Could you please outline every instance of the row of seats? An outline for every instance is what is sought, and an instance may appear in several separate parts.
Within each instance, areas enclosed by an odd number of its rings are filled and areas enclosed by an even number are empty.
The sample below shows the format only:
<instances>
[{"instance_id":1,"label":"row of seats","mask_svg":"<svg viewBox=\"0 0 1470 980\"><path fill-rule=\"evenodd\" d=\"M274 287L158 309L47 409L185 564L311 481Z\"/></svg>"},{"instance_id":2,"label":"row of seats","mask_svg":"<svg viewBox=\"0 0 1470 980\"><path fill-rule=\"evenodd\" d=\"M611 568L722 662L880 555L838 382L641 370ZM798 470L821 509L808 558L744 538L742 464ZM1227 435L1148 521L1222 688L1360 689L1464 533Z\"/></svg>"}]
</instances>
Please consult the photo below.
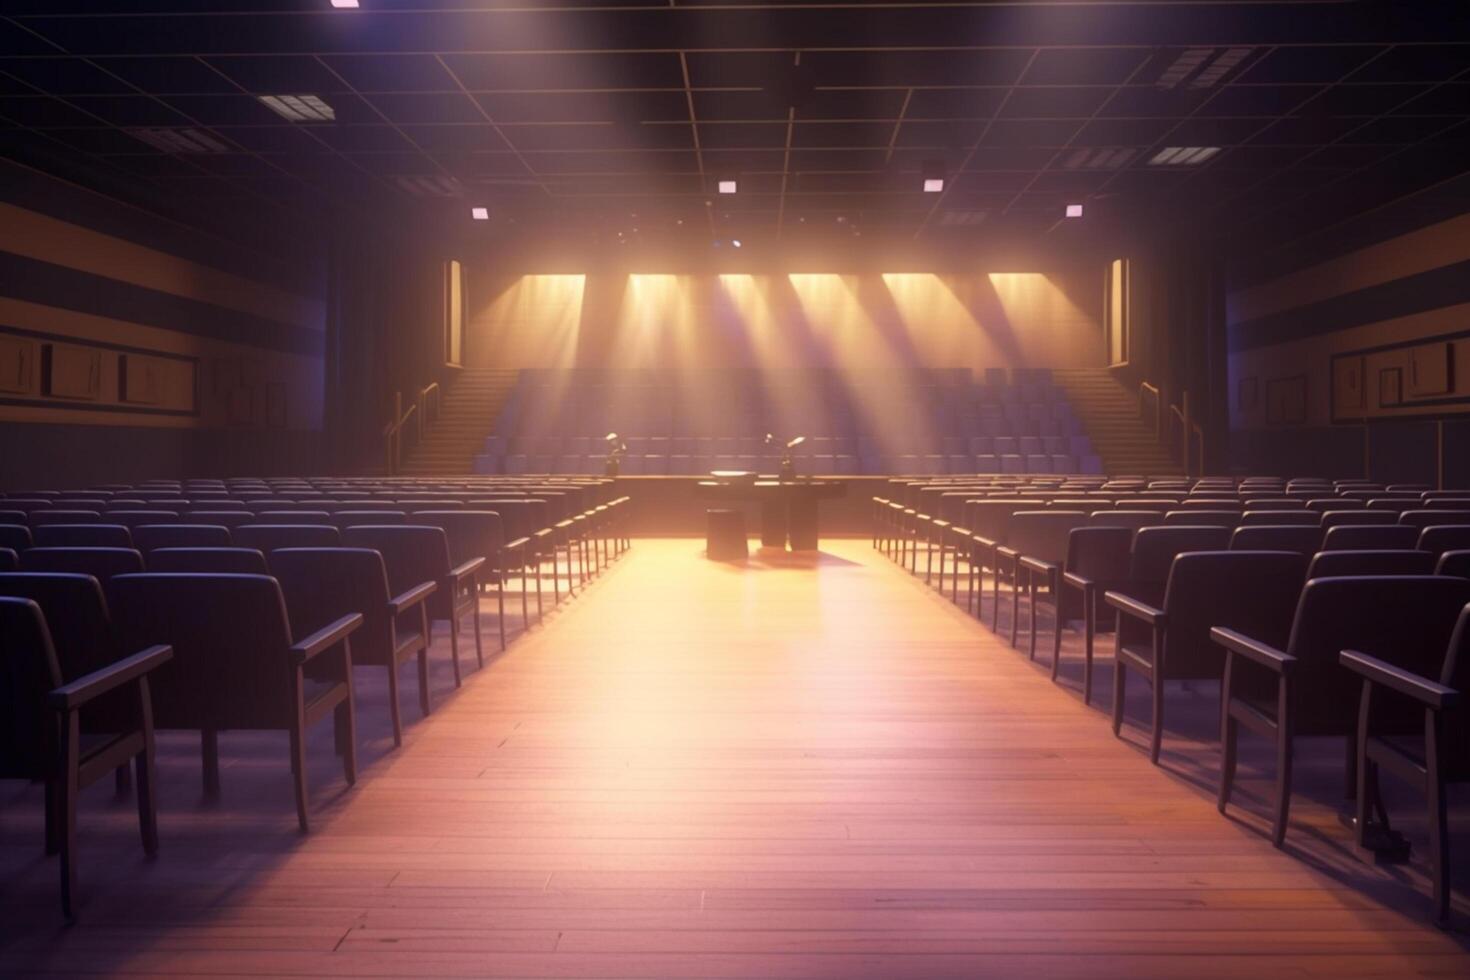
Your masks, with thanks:
<instances>
[{"instance_id":1,"label":"row of seats","mask_svg":"<svg viewBox=\"0 0 1470 980\"><path fill-rule=\"evenodd\" d=\"M421 712L430 712L428 655L434 622L448 621L455 684L462 682L458 636L466 616L473 625L477 663L484 664L478 612L481 589L495 590L502 649L506 643L504 598L508 581L519 576L523 626L528 626L532 577L540 616L545 561L549 560L555 599L561 598L560 555L565 555L568 596L626 550L628 498L607 496L608 481L558 485L580 510L563 511L557 493L486 495L491 487L391 483L399 502L420 495L430 507L393 511L352 509L354 504L310 496L320 484L296 481L279 485L239 483L232 490L264 485L272 494L216 506L225 523L184 523L188 510L163 512L176 522L155 522L158 510L93 510L94 523L49 523L46 517L77 512L45 505L18 511L27 521L0 528L0 655L6 664L3 707L14 723L0 726L0 777L41 780L47 789L47 853L61 853L62 909L72 917L76 887L74 816L78 791L114 771L123 787L130 764L136 766L138 807L145 852L158 847L154 728L200 730L206 793L219 792L218 732L238 728L287 730L300 829L309 829L304 755L307 732L330 716L347 781L356 780L353 666L386 667L394 744L403 739L397 669L417 661ZM208 494L204 484L156 484L77 491L34 491L4 500L50 502L178 499ZM373 483L353 481L351 489L368 494ZM321 509L302 512L301 496ZM99 523L142 515L142 522Z\"/></svg>"},{"instance_id":2,"label":"row of seats","mask_svg":"<svg viewBox=\"0 0 1470 980\"><path fill-rule=\"evenodd\" d=\"M1091 446L1070 404L1045 372L1026 374L1015 385L999 374L978 385L966 369L854 380L829 371L792 372L789 376L745 370L711 371L692 377L620 372L523 370L475 464L477 473L592 473L601 471L608 430L618 432L628 444L629 472L679 475L704 473L714 469L768 469L765 433L807 436L800 450L804 470L820 474L917 473L1017 473L1100 472Z\"/></svg>"},{"instance_id":3,"label":"row of seats","mask_svg":"<svg viewBox=\"0 0 1470 980\"><path fill-rule=\"evenodd\" d=\"M1163 508L1145 506L1151 498L1127 495L1084 510L1094 499L1057 488L994 487L892 480L888 495L874 497L874 545L945 591L958 602L962 575L968 580L967 607L984 620L986 575L991 580L991 628L999 630L1003 587L1010 593L1010 643L1017 645L1024 601L1029 615L1029 657L1036 658L1039 608L1049 606L1054 619L1051 677L1060 676L1062 631L1080 621L1084 653L1082 695L1090 703L1095 635L1111 627L1115 637L1111 727L1120 733L1129 678L1141 678L1152 690L1150 757L1158 764L1165 728L1167 680L1214 681L1221 685L1222 758L1218 796L1222 813L1231 800L1241 727L1275 742L1278 764L1271 839L1280 847L1287 831L1295 738L1308 735L1345 737L1351 750L1344 780L1357 802L1357 843L1366 849L1400 850L1376 784L1381 770L1405 776L1428 795L1435 903L1441 922L1449 916L1448 824L1442 802L1446 783L1470 778L1470 717L1458 707L1458 694L1470 681L1470 510L1433 509L1437 501L1455 502L1456 493L1400 487L1397 507L1370 508L1347 487L1314 485L1312 501L1354 500L1360 506L1318 510L1299 498L1259 496L1267 481L1206 487L1215 499L1195 497L1193 482Z\"/></svg>"}]
</instances>

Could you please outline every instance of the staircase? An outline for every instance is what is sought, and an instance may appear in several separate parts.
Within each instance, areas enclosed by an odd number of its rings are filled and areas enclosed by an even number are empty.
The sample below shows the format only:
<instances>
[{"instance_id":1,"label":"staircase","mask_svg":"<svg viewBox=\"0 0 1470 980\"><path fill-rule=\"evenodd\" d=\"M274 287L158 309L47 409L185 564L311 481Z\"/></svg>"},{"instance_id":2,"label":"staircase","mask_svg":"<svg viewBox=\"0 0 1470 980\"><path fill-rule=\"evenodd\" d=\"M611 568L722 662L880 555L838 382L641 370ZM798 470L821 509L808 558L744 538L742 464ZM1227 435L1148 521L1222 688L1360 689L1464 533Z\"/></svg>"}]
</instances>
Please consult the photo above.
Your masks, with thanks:
<instances>
[{"instance_id":1,"label":"staircase","mask_svg":"<svg viewBox=\"0 0 1470 980\"><path fill-rule=\"evenodd\" d=\"M518 370L468 368L459 372L458 377L447 386L441 398L438 419L431 425L421 441L406 455L401 467L401 474L422 476L467 474L472 472L473 457L483 451L485 439L492 432L496 418L517 382Z\"/></svg>"},{"instance_id":2,"label":"staircase","mask_svg":"<svg viewBox=\"0 0 1470 980\"><path fill-rule=\"evenodd\" d=\"M1151 425L1140 417L1138 397L1117 381L1109 369L1057 369L1052 372L1054 382L1064 390L1102 462L1104 472L1110 475L1183 475L1184 469L1156 439Z\"/></svg>"}]
</instances>

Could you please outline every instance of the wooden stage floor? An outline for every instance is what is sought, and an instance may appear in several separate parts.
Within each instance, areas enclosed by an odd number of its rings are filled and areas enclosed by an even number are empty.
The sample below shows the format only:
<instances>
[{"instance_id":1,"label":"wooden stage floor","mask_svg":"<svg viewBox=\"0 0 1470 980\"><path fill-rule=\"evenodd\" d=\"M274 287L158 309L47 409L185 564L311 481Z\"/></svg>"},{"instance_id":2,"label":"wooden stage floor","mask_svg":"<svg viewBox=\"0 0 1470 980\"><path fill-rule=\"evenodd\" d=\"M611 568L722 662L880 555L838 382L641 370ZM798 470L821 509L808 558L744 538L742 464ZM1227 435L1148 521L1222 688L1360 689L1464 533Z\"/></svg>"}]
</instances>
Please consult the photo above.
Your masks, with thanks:
<instances>
[{"instance_id":1,"label":"wooden stage floor","mask_svg":"<svg viewBox=\"0 0 1470 980\"><path fill-rule=\"evenodd\" d=\"M1259 753L1244 760L1246 814L1226 820L1213 807L1212 691L1170 692L1184 734L1170 733L1164 768L1149 766L1137 726L1115 741L1100 707L1081 704L1076 643L1069 641L1063 684L859 540L828 541L815 563L787 558L740 567L704 562L698 540L644 539L603 578L451 693L443 637L436 646L436 713L420 721L410 671L406 671L406 745L390 753L381 673L360 670L363 772L355 788L343 784L326 725L310 741L315 831L297 835L283 736L226 733L223 798L202 802L194 737L162 735L162 853L144 861L129 803L96 786L83 798L81 923L60 925L55 862L40 855L39 790L11 782L0 788L0 975L108 973L158 975L693 977L1253 976L1470 975L1466 934L1431 927L1422 863L1379 869L1354 859L1331 806L1340 751L1307 753L1301 777L1312 798L1296 807L1287 854L1266 843Z\"/></svg>"}]
</instances>

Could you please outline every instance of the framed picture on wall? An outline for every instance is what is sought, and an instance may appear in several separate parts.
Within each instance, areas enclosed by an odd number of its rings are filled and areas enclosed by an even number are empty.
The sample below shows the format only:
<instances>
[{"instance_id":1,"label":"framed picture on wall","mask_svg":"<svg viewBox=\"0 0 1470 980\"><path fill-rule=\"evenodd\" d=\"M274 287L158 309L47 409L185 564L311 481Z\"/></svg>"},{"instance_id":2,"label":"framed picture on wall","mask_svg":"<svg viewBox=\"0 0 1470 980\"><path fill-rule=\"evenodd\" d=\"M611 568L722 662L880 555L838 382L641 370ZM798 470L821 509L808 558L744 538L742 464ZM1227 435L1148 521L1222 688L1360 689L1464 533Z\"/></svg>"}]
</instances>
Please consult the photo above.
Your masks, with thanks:
<instances>
[{"instance_id":1,"label":"framed picture on wall","mask_svg":"<svg viewBox=\"0 0 1470 980\"><path fill-rule=\"evenodd\" d=\"M1382 368L1379 373L1379 392L1378 401L1380 407L1395 407L1403 405L1403 372L1401 367Z\"/></svg>"},{"instance_id":2,"label":"framed picture on wall","mask_svg":"<svg viewBox=\"0 0 1470 980\"><path fill-rule=\"evenodd\" d=\"M1247 376L1239 379L1237 385L1237 409L1243 413L1251 413L1256 411L1258 407L1259 393L1258 380L1256 376Z\"/></svg>"},{"instance_id":3,"label":"framed picture on wall","mask_svg":"<svg viewBox=\"0 0 1470 980\"><path fill-rule=\"evenodd\" d=\"M1360 412L1365 408L1364 385L1365 358L1361 355L1333 358L1333 385L1332 394L1334 410L1352 412Z\"/></svg>"},{"instance_id":4,"label":"framed picture on wall","mask_svg":"<svg viewBox=\"0 0 1470 980\"><path fill-rule=\"evenodd\" d=\"M1287 425L1302 424L1306 421L1307 379L1305 375L1297 375L1289 377L1268 380L1265 387L1266 415L1266 423Z\"/></svg>"}]
</instances>

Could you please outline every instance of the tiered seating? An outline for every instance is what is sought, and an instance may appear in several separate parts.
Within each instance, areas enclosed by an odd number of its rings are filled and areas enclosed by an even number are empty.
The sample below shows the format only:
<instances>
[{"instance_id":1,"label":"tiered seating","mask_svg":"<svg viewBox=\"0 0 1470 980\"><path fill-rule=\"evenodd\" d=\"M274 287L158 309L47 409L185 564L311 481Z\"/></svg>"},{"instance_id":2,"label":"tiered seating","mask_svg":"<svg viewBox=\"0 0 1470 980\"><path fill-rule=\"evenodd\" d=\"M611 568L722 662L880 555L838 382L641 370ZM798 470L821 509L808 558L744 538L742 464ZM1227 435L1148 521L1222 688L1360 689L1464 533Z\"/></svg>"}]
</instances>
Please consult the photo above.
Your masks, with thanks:
<instances>
[{"instance_id":1,"label":"tiered seating","mask_svg":"<svg viewBox=\"0 0 1470 980\"><path fill-rule=\"evenodd\" d=\"M817 475L1017 473L1101 473L1101 464L1068 401L1044 369L989 370L984 381L976 382L968 369L938 369L856 378L830 371L768 372L741 370L680 373L646 371L524 370L475 466L480 473L603 473L606 433L617 432L628 445L621 472L630 475L701 475L718 468L775 472L781 461L780 448L765 445L765 434L807 437L796 453L801 471Z\"/></svg>"},{"instance_id":2,"label":"tiered seating","mask_svg":"<svg viewBox=\"0 0 1470 980\"><path fill-rule=\"evenodd\" d=\"M1039 607L1050 604L1055 625L1051 674L1058 679L1064 629L1083 621L1083 699L1090 704L1095 634L1110 626L1115 635L1111 727L1120 733L1129 675L1141 676L1151 688L1150 758L1160 761L1168 680L1216 681L1223 691L1219 809L1230 803L1241 726L1274 742L1278 767L1272 839L1280 847L1287 829L1296 738L1307 734L1348 739L1347 792L1356 795L1358 845L1393 853L1404 845L1393 833L1376 784L1380 768L1411 782L1428 798L1436 914L1445 922L1449 908L1445 785L1470 778L1470 715L1459 702L1470 677L1470 519L1469 494L1349 481L1208 478L1199 480L1080 477L1004 476L932 480L894 479L874 501L873 545L944 592L959 603L961 580L968 580L965 606L983 618L986 574L993 583L991 628L1000 630L1003 587L1010 592L1010 643L1017 644L1024 600L1029 609L1029 657L1035 658Z\"/></svg>"},{"instance_id":3,"label":"tiered seating","mask_svg":"<svg viewBox=\"0 0 1470 980\"><path fill-rule=\"evenodd\" d=\"M154 728L199 731L206 793L220 790L218 732L227 729L287 730L300 827L309 828L304 741L314 723L330 717L346 781L356 779L353 665L388 669L393 743L403 739L397 685L399 666L417 660L421 711L430 711L428 655L434 621L448 622L455 683L460 684L459 637L462 619L469 618L478 663L483 666L478 599L484 589L494 590L501 648L507 644L505 594L518 578L522 628L529 627L532 580L541 616L543 579L551 578L555 600L574 594L627 548L627 497L613 497L612 481L596 479L522 480L509 478L436 481L319 478L162 481L78 491L40 490L0 494L0 659L7 665L1 690L9 717L26 721L0 735L0 778L37 778L48 785L48 850L62 851L62 907L70 917L75 886L74 808L77 790L115 769L123 788L128 764L135 759L145 850L155 849L153 748Z\"/></svg>"}]
</instances>

